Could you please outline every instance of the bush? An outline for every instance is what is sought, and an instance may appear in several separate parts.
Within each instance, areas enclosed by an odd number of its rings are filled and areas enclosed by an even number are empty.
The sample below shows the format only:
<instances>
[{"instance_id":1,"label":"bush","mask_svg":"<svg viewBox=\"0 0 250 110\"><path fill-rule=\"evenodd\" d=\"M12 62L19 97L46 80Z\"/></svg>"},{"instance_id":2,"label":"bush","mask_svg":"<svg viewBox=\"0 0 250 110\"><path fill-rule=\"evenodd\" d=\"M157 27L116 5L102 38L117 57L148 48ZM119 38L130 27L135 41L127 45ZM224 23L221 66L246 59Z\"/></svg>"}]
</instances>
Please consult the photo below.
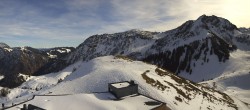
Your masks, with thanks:
<instances>
[{"instance_id":1,"label":"bush","mask_svg":"<svg viewBox=\"0 0 250 110\"><path fill-rule=\"evenodd\" d=\"M179 97L175 96L175 99L180 102L182 102L182 99Z\"/></svg>"},{"instance_id":2,"label":"bush","mask_svg":"<svg viewBox=\"0 0 250 110\"><path fill-rule=\"evenodd\" d=\"M2 88L0 91L0 96L2 97L6 97L10 92L8 88Z\"/></svg>"},{"instance_id":3,"label":"bush","mask_svg":"<svg viewBox=\"0 0 250 110\"><path fill-rule=\"evenodd\" d=\"M63 81L60 77L60 80L59 78L57 83L61 83Z\"/></svg>"},{"instance_id":4,"label":"bush","mask_svg":"<svg viewBox=\"0 0 250 110\"><path fill-rule=\"evenodd\" d=\"M73 72L75 72L77 69L74 67L72 71Z\"/></svg>"}]
</instances>

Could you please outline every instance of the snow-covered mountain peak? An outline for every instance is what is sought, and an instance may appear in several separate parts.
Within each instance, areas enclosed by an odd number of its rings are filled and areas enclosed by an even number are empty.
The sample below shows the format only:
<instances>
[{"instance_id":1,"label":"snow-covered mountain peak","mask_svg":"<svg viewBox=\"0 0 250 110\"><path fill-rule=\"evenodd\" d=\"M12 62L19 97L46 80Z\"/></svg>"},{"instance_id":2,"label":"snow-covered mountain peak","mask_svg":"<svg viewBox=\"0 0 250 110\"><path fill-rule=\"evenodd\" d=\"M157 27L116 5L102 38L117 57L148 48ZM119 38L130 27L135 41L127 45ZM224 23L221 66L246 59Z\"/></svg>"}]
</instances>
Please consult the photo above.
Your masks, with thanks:
<instances>
[{"instance_id":1,"label":"snow-covered mountain peak","mask_svg":"<svg viewBox=\"0 0 250 110\"><path fill-rule=\"evenodd\" d=\"M196 21L202 21L200 22L204 23L208 25L211 25L218 28L219 25L221 27L219 28L224 28L228 30L238 29L237 28L237 27L229 21L227 19L215 16L216 15L209 16L203 15L199 17Z\"/></svg>"},{"instance_id":2,"label":"snow-covered mountain peak","mask_svg":"<svg viewBox=\"0 0 250 110\"><path fill-rule=\"evenodd\" d=\"M162 33L145 31L135 30L131 30L123 32L111 34L94 35L85 40L82 44L77 47L76 51L69 55L67 62L69 63L73 63L79 60L86 61L97 57L111 55L120 55L127 56L133 59L146 61L152 63L169 70L175 73L192 74L192 72L195 67L190 65L203 64L201 65L208 63L210 58L215 60L217 62L226 62L229 58L230 52L236 49L238 45L234 43L235 32L238 31L236 26L231 23L226 19L214 16L208 16L204 15L195 20L190 20L175 29L163 32ZM200 81L204 79L204 77L199 77L201 78L191 79L195 81ZM216 77L213 76L209 78Z\"/></svg>"},{"instance_id":3,"label":"snow-covered mountain peak","mask_svg":"<svg viewBox=\"0 0 250 110\"><path fill-rule=\"evenodd\" d=\"M190 20L184 23L180 26L175 29L162 33L163 37L155 42L159 44L154 44L153 47L154 48L161 51L170 50L172 50L181 46L188 45L193 42L212 38L218 39L218 38L223 40L227 43L231 45L233 45L232 41L236 31L237 31L237 27L231 23L227 20L226 19L215 16L208 16L204 15L195 20ZM158 49L157 45L161 45ZM161 47L163 46L164 48Z\"/></svg>"},{"instance_id":4,"label":"snow-covered mountain peak","mask_svg":"<svg viewBox=\"0 0 250 110\"><path fill-rule=\"evenodd\" d=\"M80 60L78 59L88 60L99 56L112 55L116 55L118 54L135 56L135 54L139 53L143 53L154 43L155 39L155 35L159 34L157 32L141 31L135 30L131 30L129 31L122 32L111 34L93 35L86 39L83 43L78 46L76 51L72 53L67 61L71 63Z\"/></svg>"}]
</instances>

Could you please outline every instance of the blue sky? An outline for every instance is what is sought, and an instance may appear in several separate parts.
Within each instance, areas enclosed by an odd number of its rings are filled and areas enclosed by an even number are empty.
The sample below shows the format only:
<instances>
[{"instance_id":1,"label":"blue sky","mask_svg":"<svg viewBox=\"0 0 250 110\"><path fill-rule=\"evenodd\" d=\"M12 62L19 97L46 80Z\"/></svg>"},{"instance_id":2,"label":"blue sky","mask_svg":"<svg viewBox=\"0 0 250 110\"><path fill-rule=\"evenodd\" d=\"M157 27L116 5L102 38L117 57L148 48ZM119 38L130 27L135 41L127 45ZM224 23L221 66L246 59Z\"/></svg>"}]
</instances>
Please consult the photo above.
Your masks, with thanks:
<instances>
[{"instance_id":1,"label":"blue sky","mask_svg":"<svg viewBox=\"0 0 250 110\"><path fill-rule=\"evenodd\" d=\"M138 29L152 31L165 31L174 28L191 19L196 19L203 14L211 15L215 15L226 18L239 27L250 27L250 0L0 0L0 42L4 42L13 47L18 46L30 46L38 48L42 48L64 46L77 46L81 43L88 37L95 34L111 33L124 31L132 29Z\"/></svg>"}]
</instances>

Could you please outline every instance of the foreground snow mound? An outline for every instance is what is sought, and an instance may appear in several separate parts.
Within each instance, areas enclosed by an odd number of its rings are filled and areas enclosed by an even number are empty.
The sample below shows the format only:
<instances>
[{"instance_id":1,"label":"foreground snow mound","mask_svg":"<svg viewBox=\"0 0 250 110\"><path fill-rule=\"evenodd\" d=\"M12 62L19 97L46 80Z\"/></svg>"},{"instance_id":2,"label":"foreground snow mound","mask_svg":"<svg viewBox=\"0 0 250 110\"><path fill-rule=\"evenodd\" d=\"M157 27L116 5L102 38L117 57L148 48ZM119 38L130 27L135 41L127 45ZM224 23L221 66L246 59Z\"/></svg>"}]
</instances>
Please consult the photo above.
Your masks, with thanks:
<instances>
[{"instance_id":1,"label":"foreground snow mound","mask_svg":"<svg viewBox=\"0 0 250 110\"><path fill-rule=\"evenodd\" d=\"M86 94L82 93L84 94L65 95L61 96L37 96L32 100L28 102L25 103L26 105L30 104L35 105L44 109L49 110L83 110L81 109L88 110L118 110L151 110L159 106L161 104L156 102L155 101L155 100L139 95L128 96L122 99L118 100L111 94L109 93L102 93ZM11 110L15 110L19 108L22 108L22 104L17 106L9 109ZM147 102L155 102L155 104L147 104ZM69 104L63 104L61 103L66 103L65 102Z\"/></svg>"},{"instance_id":2,"label":"foreground snow mound","mask_svg":"<svg viewBox=\"0 0 250 110\"><path fill-rule=\"evenodd\" d=\"M175 110L183 109L183 108L192 110L205 109L217 109L232 110L237 109L237 106L231 98L227 95L223 93L202 86L194 83L190 81L177 76L154 65L147 64L143 62L139 61L133 61L125 57L121 56L108 56L96 58L87 62L78 62L66 68L61 72L49 74L44 76L34 77L25 82L21 87L28 87L25 92L30 92L32 89L34 93L28 94L46 94L50 93L51 95L66 94L88 93L99 92L104 92L108 91L108 83L133 80L139 85L139 92L145 95L149 96L167 103L167 106ZM27 99L29 95L24 95L19 98L9 100L16 100ZM53 78L49 80L45 83L45 79L50 79L48 78ZM20 88L17 90L21 91L24 90ZM35 91L36 88L39 88L39 91Z\"/></svg>"}]
</instances>

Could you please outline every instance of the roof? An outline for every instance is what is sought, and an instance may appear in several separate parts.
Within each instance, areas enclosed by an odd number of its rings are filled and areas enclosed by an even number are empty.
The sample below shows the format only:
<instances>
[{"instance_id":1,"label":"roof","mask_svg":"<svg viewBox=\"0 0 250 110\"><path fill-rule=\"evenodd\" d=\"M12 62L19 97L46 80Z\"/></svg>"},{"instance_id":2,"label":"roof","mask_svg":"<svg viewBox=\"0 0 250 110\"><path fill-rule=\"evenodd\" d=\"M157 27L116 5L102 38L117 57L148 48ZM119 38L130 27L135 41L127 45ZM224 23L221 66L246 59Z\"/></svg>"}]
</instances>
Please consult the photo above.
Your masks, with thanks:
<instances>
[{"instance_id":1,"label":"roof","mask_svg":"<svg viewBox=\"0 0 250 110\"><path fill-rule=\"evenodd\" d=\"M111 85L117 88L122 88L127 87L131 84L128 82L122 82L118 83L112 83Z\"/></svg>"}]
</instances>

